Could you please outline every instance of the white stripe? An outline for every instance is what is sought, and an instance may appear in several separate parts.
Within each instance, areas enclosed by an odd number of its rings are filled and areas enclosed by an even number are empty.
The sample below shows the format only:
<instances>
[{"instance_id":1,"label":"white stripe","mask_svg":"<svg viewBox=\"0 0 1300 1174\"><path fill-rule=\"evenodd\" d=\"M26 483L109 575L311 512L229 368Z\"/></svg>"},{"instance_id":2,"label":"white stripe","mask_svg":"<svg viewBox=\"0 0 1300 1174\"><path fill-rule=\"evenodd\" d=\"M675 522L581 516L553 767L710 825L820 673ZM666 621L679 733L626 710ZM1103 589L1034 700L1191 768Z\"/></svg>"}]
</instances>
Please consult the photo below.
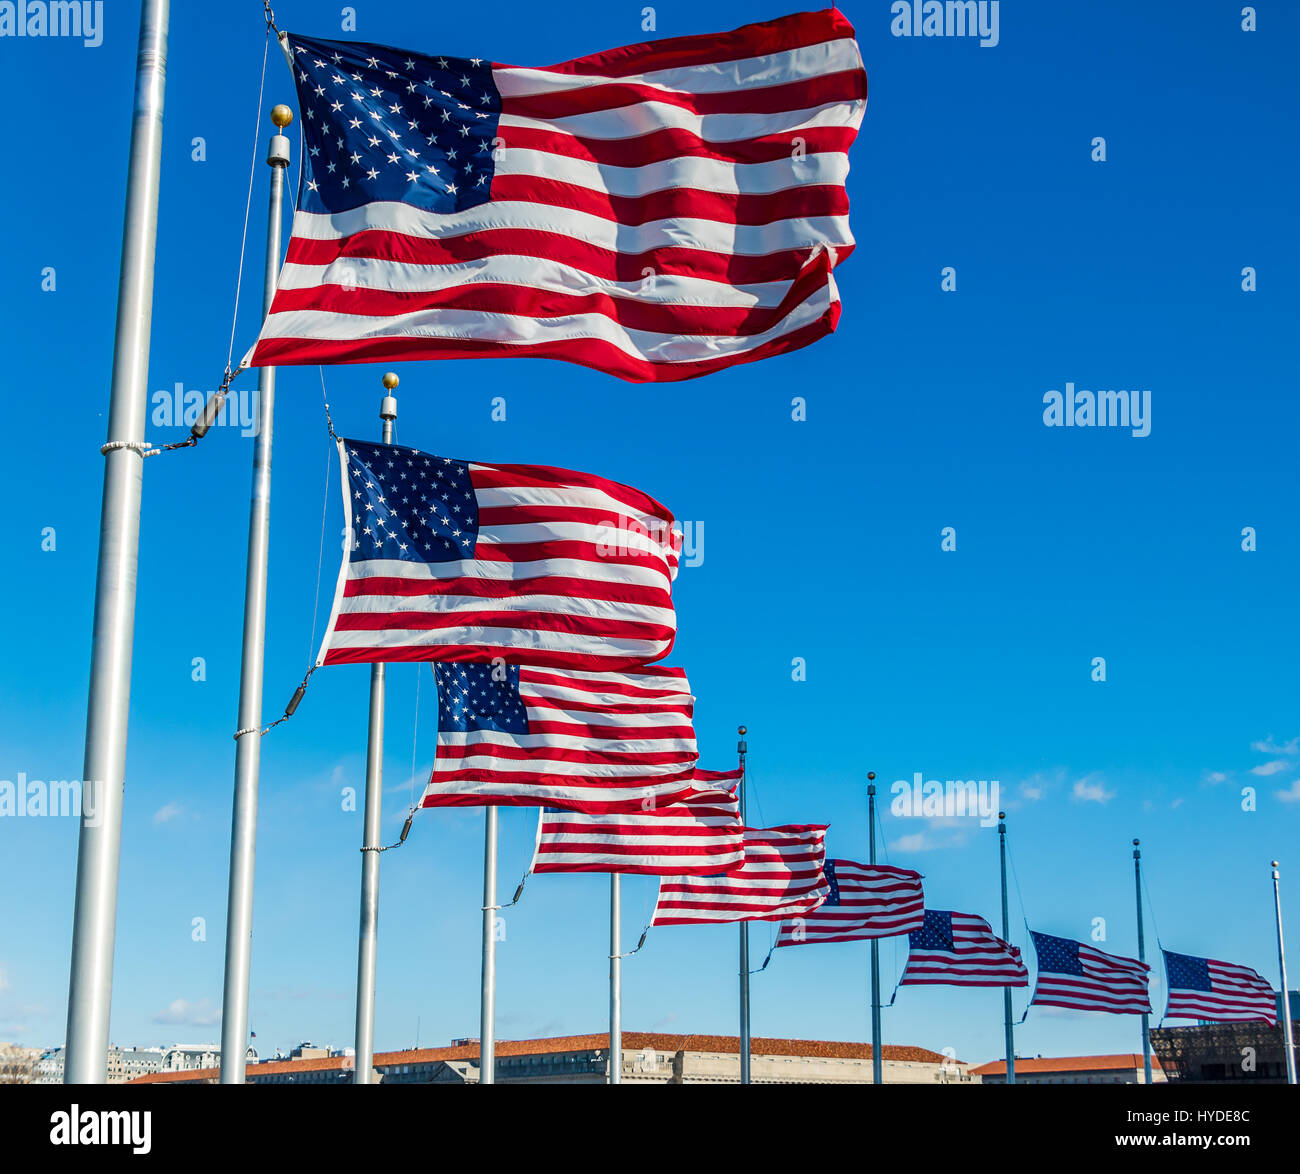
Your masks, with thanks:
<instances>
[{"instance_id":1,"label":"white stripe","mask_svg":"<svg viewBox=\"0 0 1300 1174\"><path fill-rule=\"evenodd\" d=\"M328 649L390 649L434 646L485 645L538 652L564 652L613 658L632 657L648 661L663 655L669 641L634 640L509 627L466 627L436 629L330 630L328 637ZM351 609L341 608L339 614L345 614Z\"/></svg>"},{"instance_id":2,"label":"white stripe","mask_svg":"<svg viewBox=\"0 0 1300 1174\"><path fill-rule=\"evenodd\" d=\"M388 577L411 580L445 580L460 578L522 582L542 576L556 576L614 583L630 582L634 585L662 589L667 595L668 589L662 570L651 566L605 563L594 560L561 558L548 558L531 561L495 561L467 560L432 563L418 563L401 560L371 559L352 563L349 578L358 579Z\"/></svg>"},{"instance_id":3,"label":"white stripe","mask_svg":"<svg viewBox=\"0 0 1300 1174\"><path fill-rule=\"evenodd\" d=\"M465 613L467 627L475 612L511 612L552 616L580 616L632 622L658 623L672 627L674 614L672 607L658 608L639 603L589 599L557 593L534 593L526 591L505 599L464 596L433 595L427 596L385 595L348 596L341 611L346 614L364 614L385 613L423 615L457 612ZM406 631L399 623L393 623L386 631Z\"/></svg>"}]
</instances>

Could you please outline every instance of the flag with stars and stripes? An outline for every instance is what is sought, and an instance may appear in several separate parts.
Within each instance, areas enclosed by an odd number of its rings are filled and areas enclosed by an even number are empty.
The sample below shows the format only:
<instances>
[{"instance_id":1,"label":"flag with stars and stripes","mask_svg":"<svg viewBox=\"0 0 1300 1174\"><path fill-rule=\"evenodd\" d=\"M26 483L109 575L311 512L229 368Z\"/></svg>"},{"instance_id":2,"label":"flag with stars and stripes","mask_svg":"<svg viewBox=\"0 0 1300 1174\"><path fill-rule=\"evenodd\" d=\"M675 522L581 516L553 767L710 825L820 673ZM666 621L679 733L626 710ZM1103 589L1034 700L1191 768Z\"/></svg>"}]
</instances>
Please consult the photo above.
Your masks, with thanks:
<instances>
[{"instance_id":1,"label":"flag with stars and stripes","mask_svg":"<svg viewBox=\"0 0 1300 1174\"><path fill-rule=\"evenodd\" d=\"M909 956L899 985L946 985L992 987L1022 987L1028 985L1028 973L1018 948L995 936L988 922L978 916L958 912L926 909L922 927L909 933Z\"/></svg>"},{"instance_id":2,"label":"flag with stars and stripes","mask_svg":"<svg viewBox=\"0 0 1300 1174\"><path fill-rule=\"evenodd\" d=\"M1263 1022L1276 1027L1278 1001L1270 983L1251 968L1237 964L1162 950L1166 974L1167 1002L1165 1017L1186 1018L1218 1022Z\"/></svg>"},{"instance_id":3,"label":"flag with stars and stripes","mask_svg":"<svg viewBox=\"0 0 1300 1174\"><path fill-rule=\"evenodd\" d=\"M757 920L780 920L815 909L830 892L824 873L826 826L788 826L765 829L743 828L743 864L719 875L662 877L651 926L724 923Z\"/></svg>"},{"instance_id":4,"label":"flag with stars and stripes","mask_svg":"<svg viewBox=\"0 0 1300 1174\"><path fill-rule=\"evenodd\" d=\"M438 692L439 727L433 772L423 795L422 806L549 806L594 813L641 811L679 801L695 791L696 741L692 724L694 699L683 669L649 665L635 671L597 673L514 665L439 663L433 666Z\"/></svg>"},{"instance_id":5,"label":"flag with stars and stripes","mask_svg":"<svg viewBox=\"0 0 1300 1174\"><path fill-rule=\"evenodd\" d=\"M594 872L663 875L711 874L741 864L745 855L738 799L734 791L702 788L667 806L641 811L600 815L546 808L540 815L532 872Z\"/></svg>"},{"instance_id":6,"label":"flag with stars and stripes","mask_svg":"<svg viewBox=\"0 0 1300 1174\"><path fill-rule=\"evenodd\" d=\"M866 108L866 77L851 24L829 8L713 34L637 44L545 67L522 67L286 34L282 42L297 85L305 154L292 236L269 315L245 365L319 364L512 355L564 358L631 381L681 380L805 346L835 329L841 306L832 271L852 250L846 187L848 153Z\"/></svg>"},{"instance_id":7,"label":"flag with stars and stripes","mask_svg":"<svg viewBox=\"0 0 1300 1174\"><path fill-rule=\"evenodd\" d=\"M668 655L677 629L670 586L677 570L681 536L668 509L637 489L587 474L538 466L485 464L438 457L408 447L340 439L339 446L349 542L317 664L404 661L502 661L594 670L634 668Z\"/></svg>"},{"instance_id":8,"label":"flag with stars and stripes","mask_svg":"<svg viewBox=\"0 0 1300 1174\"><path fill-rule=\"evenodd\" d=\"M864 864L837 858L826 862L825 874L829 892L824 902L811 911L782 923L775 946L779 948L804 944L844 942L888 937L908 933L923 925L924 907L921 874L911 870L885 865Z\"/></svg>"},{"instance_id":9,"label":"flag with stars and stripes","mask_svg":"<svg viewBox=\"0 0 1300 1174\"><path fill-rule=\"evenodd\" d=\"M1037 980L1030 1004L1125 1014L1151 1014L1148 989L1150 966L1144 962L1103 952L1086 943L1031 931L1037 962Z\"/></svg>"}]
</instances>

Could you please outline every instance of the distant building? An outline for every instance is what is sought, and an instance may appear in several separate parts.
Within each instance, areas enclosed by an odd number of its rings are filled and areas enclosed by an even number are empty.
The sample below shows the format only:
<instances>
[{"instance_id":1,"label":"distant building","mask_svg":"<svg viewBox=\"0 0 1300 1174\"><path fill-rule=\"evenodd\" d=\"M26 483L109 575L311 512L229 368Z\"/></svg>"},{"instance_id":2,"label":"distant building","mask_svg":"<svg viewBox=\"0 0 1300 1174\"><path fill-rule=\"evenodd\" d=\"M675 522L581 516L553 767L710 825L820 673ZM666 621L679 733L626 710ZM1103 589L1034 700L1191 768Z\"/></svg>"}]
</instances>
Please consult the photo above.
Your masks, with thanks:
<instances>
[{"instance_id":1,"label":"distant building","mask_svg":"<svg viewBox=\"0 0 1300 1174\"><path fill-rule=\"evenodd\" d=\"M1050 1058L1017 1056L1015 1060L1015 1083L1035 1084L1145 1084L1145 1070L1142 1053L1119 1054ZM970 1072L986 1084L1006 1084L1006 1064L1004 1059L973 1067ZM1165 1082L1167 1078L1157 1057L1152 1055L1152 1084Z\"/></svg>"},{"instance_id":2,"label":"distant building","mask_svg":"<svg viewBox=\"0 0 1300 1174\"><path fill-rule=\"evenodd\" d=\"M221 1048L218 1043L202 1044L173 1045L163 1050L161 1070L165 1072L180 1072L200 1070L220 1066ZM245 1052L246 1063L255 1063L259 1057L256 1051L251 1045Z\"/></svg>"},{"instance_id":3,"label":"distant building","mask_svg":"<svg viewBox=\"0 0 1300 1174\"><path fill-rule=\"evenodd\" d=\"M1152 1045L1172 1081L1194 1083L1286 1083L1285 1049L1282 1025L1272 1028L1264 1023L1215 1023L1152 1029ZM1300 1022L1293 1022L1293 1036L1300 1041ZM1300 1064L1299 1046L1296 1050L1296 1062Z\"/></svg>"},{"instance_id":4,"label":"distant building","mask_svg":"<svg viewBox=\"0 0 1300 1174\"><path fill-rule=\"evenodd\" d=\"M107 1084L119 1084L129 1082L142 1076L159 1072L164 1068L164 1048L122 1048L110 1045L106 1058ZM48 1084L61 1084L64 1080L65 1053L63 1047L46 1050L37 1063L33 1083Z\"/></svg>"},{"instance_id":5,"label":"distant building","mask_svg":"<svg viewBox=\"0 0 1300 1174\"><path fill-rule=\"evenodd\" d=\"M624 1032L621 1060L622 1081L631 1084L726 1084L739 1082L739 1051L737 1037L654 1034ZM751 1075L754 1083L870 1083L872 1079L871 1045L859 1043L754 1038L751 1045ZM607 1033L526 1041L497 1041L496 1079L500 1083L605 1083L610 1063ZM465 1085L479 1082L479 1047L477 1041L459 1041L449 1047L378 1053L373 1059L382 1083ZM887 1045L882 1052L885 1083L928 1084L970 1084L980 1082L966 1063L923 1048ZM247 1068L248 1083L347 1084L354 1079L355 1059L350 1054L263 1062ZM142 1078L141 1083L215 1083L219 1073L214 1069L156 1074Z\"/></svg>"},{"instance_id":6,"label":"distant building","mask_svg":"<svg viewBox=\"0 0 1300 1174\"><path fill-rule=\"evenodd\" d=\"M29 1084L34 1082L37 1072L37 1066L43 1054L43 1049L26 1047L11 1043L0 1042L0 1084Z\"/></svg>"}]
</instances>

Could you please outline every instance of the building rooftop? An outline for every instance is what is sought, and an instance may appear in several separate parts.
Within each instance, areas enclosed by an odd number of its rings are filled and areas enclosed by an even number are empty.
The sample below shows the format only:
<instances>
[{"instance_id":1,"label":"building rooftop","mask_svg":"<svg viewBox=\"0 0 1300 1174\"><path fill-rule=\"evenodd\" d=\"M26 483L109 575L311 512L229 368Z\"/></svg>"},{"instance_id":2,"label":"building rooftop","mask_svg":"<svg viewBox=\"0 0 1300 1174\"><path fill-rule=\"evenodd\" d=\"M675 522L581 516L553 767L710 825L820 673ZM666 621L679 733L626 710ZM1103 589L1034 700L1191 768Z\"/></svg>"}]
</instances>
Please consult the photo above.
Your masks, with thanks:
<instances>
[{"instance_id":1,"label":"building rooftop","mask_svg":"<svg viewBox=\"0 0 1300 1174\"><path fill-rule=\"evenodd\" d=\"M1059 1057L1016 1057L1015 1065L1017 1073L1053 1073L1139 1069L1143 1067L1143 1056L1139 1052L1089 1056ZM1005 1075L1006 1065L1004 1060L997 1060L971 1068L970 1073L980 1075ZM1153 1069L1158 1069L1162 1066L1154 1053L1151 1060Z\"/></svg>"}]
</instances>

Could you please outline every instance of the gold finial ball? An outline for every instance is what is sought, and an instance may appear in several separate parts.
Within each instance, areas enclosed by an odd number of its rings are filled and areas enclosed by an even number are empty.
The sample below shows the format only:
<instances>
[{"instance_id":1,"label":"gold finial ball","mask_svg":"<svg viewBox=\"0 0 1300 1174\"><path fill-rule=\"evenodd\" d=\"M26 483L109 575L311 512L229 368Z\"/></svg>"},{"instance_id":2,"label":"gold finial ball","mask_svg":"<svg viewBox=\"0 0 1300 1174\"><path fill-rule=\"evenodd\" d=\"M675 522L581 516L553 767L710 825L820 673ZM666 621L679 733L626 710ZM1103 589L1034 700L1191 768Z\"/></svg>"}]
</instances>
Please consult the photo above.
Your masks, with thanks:
<instances>
[{"instance_id":1,"label":"gold finial ball","mask_svg":"<svg viewBox=\"0 0 1300 1174\"><path fill-rule=\"evenodd\" d=\"M391 391L399 385L399 378L397 374L392 372L387 372L382 378L382 383L385 389Z\"/></svg>"},{"instance_id":2,"label":"gold finial ball","mask_svg":"<svg viewBox=\"0 0 1300 1174\"><path fill-rule=\"evenodd\" d=\"M742 725L738 727L738 734L743 737L747 732L747 728Z\"/></svg>"},{"instance_id":3,"label":"gold finial ball","mask_svg":"<svg viewBox=\"0 0 1300 1174\"><path fill-rule=\"evenodd\" d=\"M271 111L271 120L276 127L282 129L288 126L293 121L293 112L289 106L282 104L277 104Z\"/></svg>"}]
</instances>

